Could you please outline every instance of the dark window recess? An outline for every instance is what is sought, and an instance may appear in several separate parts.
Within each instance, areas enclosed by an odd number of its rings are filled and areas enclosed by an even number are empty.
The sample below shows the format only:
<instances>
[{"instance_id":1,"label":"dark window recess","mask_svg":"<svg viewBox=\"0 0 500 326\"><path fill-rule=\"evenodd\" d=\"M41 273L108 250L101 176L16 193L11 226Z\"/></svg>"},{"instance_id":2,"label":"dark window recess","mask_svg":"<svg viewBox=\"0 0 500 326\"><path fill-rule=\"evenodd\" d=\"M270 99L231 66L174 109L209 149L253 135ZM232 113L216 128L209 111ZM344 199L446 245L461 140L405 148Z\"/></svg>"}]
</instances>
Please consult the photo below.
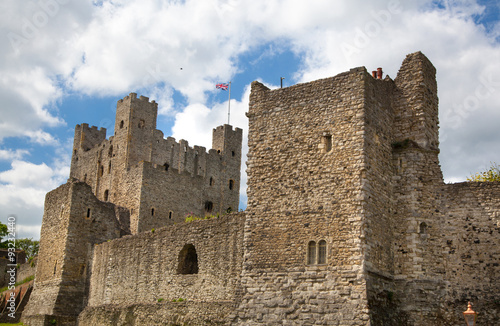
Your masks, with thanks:
<instances>
[{"instance_id":1,"label":"dark window recess","mask_svg":"<svg viewBox=\"0 0 500 326\"><path fill-rule=\"evenodd\" d=\"M173 212L171 210L169 213L169 219L172 219Z\"/></svg>"},{"instance_id":2,"label":"dark window recess","mask_svg":"<svg viewBox=\"0 0 500 326\"><path fill-rule=\"evenodd\" d=\"M104 195L104 201L108 201L109 194L109 190L105 190Z\"/></svg>"},{"instance_id":3,"label":"dark window recess","mask_svg":"<svg viewBox=\"0 0 500 326\"><path fill-rule=\"evenodd\" d=\"M209 184L211 187L213 184L213 179L214 178L210 177Z\"/></svg>"},{"instance_id":4,"label":"dark window recess","mask_svg":"<svg viewBox=\"0 0 500 326\"><path fill-rule=\"evenodd\" d=\"M231 153L233 157L235 156L235 152L233 150Z\"/></svg>"},{"instance_id":5,"label":"dark window recess","mask_svg":"<svg viewBox=\"0 0 500 326\"><path fill-rule=\"evenodd\" d=\"M169 167L169 165L170 164L166 163L163 165L165 169L165 171L168 171Z\"/></svg>"},{"instance_id":6,"label":"dark window recess","mask_svg":"<svg viewBox=\"0 0 500 326\"><path fill-rule=\"evenodd\" d=\"M316 244L314 241L310 241L308 245L307 262L308 265L314 265L316 262Z\"/></svg>"},{"instance_id":7,"label":"dark window recess","mask_svg":"<svg viewBox=\"0 0 500 326\"><path fill-rule=\"evenodd\" d=\"M419 229L419 233L422 234L426 234L427 232L427 224L425 222L421 222L423 223L420 223Z\"/></svg>"},{"instance_id":8,"label":"dark window recess","mask_svg":"<svg viewBox=\"0 0 500 326\"><path fill-rule=\"evenodd\" d=\"M155 214L155 210L153 207L151 210L151 215L154 216Z\"/></svg>"},{"instance_id":9,"label":"dark window recess","mask_svg":"<svg viewBox=\"0 0 500 326\"><path fill-rule=\"evenodd\" d=\"M119 125L120 129L122 129L124 125L124 121L122 120L120 123L120 127Z\"/></svg>"},{"instance_id":10,"label":"dark window recess","mask_svg":"<svg viewBox=\"0 0 500 326\"><path fill-rule=\"evenodd\" d=\"M326 264L326 251L327 253L326 246L326 242L325 240L321 240L318 244L319 248L318 249L318 264Z\"/></svg>"},{"instance_id":11,"label":"dark window recess","mask_svg":"<svg viewBox=\"0 0 500 326\"><path fill-rule=\"evenodd\" d=\"M332 136L330 135L324 135L322 139L323 151L323 152L327 153L331 151L332 149Z\"/></svg>"},{"instance_id":12,"label":"dark window recess","mask_svg":"<svg viewBox=\"0 0 500 326\"><path fill-rule=\"evenodd\" d=\"M83 263L80 267L80 276L83 276L85 273L85 269L86 265L84 264Z\"/></svg>"},{"instance_id":13,"label":"dark window recess","mask_svg":"<svg viewBox=\"0 0 500 326\"><path fill-rule=\"evenodd\" d=\"M198 274L198 259L195 247L191 244L186 244L180 252L178 258L178 265L177 274Z\"/></svg>"},{"instance_id":14,"label":"dark window recess","mask_svg":"<svg viewBox=\"0 0 500 326\"><path fill-rule=\"evenodd\" d=\"M213 207L213 203L210 201L206 201L205 204L205 212L209 212L208 213L212 212Z\"/></svg>"},{"instance_id":15,"label":"dark window recess","mask_svg":"<svg viewBox=\"0 0 500 326\"><path fill-rule=\"evenodd\" d=\"M89 208L88 207L86 217L89 218L91 217L91 209Z\"/></svg>"},{"instance_id":16,"label":"dark window recess","mask_svg":"<svg viewBox=\"0 0 500 326\"><path fill-rule=\"evenodd\" d=\"M232 190L234 186L234 181L233 180L229 180L229 189Z\"/></svg>"}]
</instances>

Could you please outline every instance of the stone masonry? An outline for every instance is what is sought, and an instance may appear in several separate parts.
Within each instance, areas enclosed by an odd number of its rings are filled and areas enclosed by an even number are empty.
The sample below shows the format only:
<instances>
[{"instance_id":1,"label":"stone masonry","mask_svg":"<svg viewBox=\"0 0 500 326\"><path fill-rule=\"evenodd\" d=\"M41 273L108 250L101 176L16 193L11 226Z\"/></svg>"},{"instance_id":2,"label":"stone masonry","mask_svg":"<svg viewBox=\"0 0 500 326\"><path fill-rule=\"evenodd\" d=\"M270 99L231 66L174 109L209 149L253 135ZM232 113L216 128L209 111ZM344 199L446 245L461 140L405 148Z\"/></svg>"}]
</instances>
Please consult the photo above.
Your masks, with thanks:
<instances>
[{"instance_id":1,"label":"stone masonry","mask_svg":"<svg viewBox=\"0 0 500 326\"><path fill-rule=\"evenodd\" d=\"M47 194L34 292L22 318L27 325L187 325L296 325L389 326L460 325L468 301L472 301L481 325L496 325L500 320L500 182L444 184L439 162L438 103L435 67L421 52L407 55L394 81L380 71L370 75L363 66L325 79L274 90L254 81L247 116L249 120L248 201L246 212L222 214L238 208L242 130L226 125L214 129L212 150L167 138L156 127L157 104L133 93L118 102L114 136L106 139L105 130L83 124L76 127L70 179L67 183ZM183 222L186 212L202 217L219 213L219 218Z\"/></svg>"}]
</instances>

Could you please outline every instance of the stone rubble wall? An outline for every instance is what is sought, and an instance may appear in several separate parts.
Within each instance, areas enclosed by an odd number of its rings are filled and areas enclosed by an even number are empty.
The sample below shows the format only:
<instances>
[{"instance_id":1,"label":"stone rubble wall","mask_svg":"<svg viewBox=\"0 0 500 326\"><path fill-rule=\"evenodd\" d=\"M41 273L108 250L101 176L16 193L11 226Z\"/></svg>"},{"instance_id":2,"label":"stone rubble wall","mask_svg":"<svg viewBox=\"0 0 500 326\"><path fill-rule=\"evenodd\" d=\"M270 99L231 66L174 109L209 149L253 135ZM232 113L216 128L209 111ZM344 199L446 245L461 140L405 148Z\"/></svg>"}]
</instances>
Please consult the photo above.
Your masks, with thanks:
<instances>
[{"instance_id":1,"label":"stone rubble wall","mask_svg":"<svg viewBox=\"0 0 500 326\"><path fill-rule=\"evenodd\" d=\"M445 319L453 321L457 323L461 322L461 312L466 310L468 301L472 301L474 310L478 312L478 325L496 325L500 319L500 249L500 196L500 182L465 182L454 184L447 184L442 186L441 194L442 198L440 209L443 213L443 233L440 240L444 256L443 264L446 281L446 297L444 301L444 311Z\"/></svg>"},{"instance_id":2,"label":"stone rubble wall","mask_svg":"<svg viewBox=\"0 0 500 326\"><path fill-rule=\"evenodd\" d=\"M128 214L124 210L110 203L101 202L95 197L87 184L71 178L67 183L46 195L44 219L41 233L40 244L40 249L34 287L30 300L23 314L23 320L27 322L38 319L43 315L52 316L57 320L75 319L85 306L90 276L91 260L93 253L93 245L111 239L120 237L122 233L118 216Z\"/></svg>"},{"instance_id":3,"label":"stone rubble wall","mask_svg":"<svg viewBox=\"0 0 500 326\"><path fill-rule=\"evenodd\" d=\"M182 302L167 302L144 304L136 304L127 306L105 305L94 307L89 307L83 311L79 318L78 326L86 326L90 325L95 326L131 326L135 325L140 326L144 325L151 326L176 325L192 326L203 325L230 325L226 317L231 314L234 309L234 302L195 302L186 301Z\"/></svg>"},{"instance_id":4,"label":"stone rubble wall","mask_svg":"<svg viewBox=\"0 0 500 326\"><path fill-rule=\"evenodd\" d=\"M35 256L31 261L27 261L19 266L19 267L16 274L16 282L20 282L27 278L31 276L35 276L38 257L39 256Z\"/></svg>"},{"instance_id":5,"label":"stone rubble wall","mask_svg":"<svg viewBox=\"0 0 500 326\"><path fill-rule=\"evenodd\" d=\"M243 256L242 246L244 213L233 213L214 219L180 223L167 227L99 244L95 247L92 270L88 308L96 307L107 304L125 306L136 304L156 304L159 300L168 302L181 298L188 301L203 302L236 301L239 294L239 278ZM198 264L198 274L179 274L179 255L184 246L189 244L193 245L196 251Z\"/></svg>"},{"instance_id":6,"label":"stone rubble wall","mask_svg":"<svg viewBox=\"0 0 500 326\"><path fill-rule=\"evenodd\" d=\"M247 220L245 226L245 258L242 275L244 294L234 324L268 324L285 323L289 325L327 324L332 325L369 325L366 286L363 276L363 242L362 237L363 211L361 201L361 171L364 167L364 80L367 73L365 68L357 68L333 77L281 89L271 90L254 81L250 98L249 119L248 190ZM326 240L327 260L325 264L307 264L308 242Z\"/></svg>"}]
</instances>

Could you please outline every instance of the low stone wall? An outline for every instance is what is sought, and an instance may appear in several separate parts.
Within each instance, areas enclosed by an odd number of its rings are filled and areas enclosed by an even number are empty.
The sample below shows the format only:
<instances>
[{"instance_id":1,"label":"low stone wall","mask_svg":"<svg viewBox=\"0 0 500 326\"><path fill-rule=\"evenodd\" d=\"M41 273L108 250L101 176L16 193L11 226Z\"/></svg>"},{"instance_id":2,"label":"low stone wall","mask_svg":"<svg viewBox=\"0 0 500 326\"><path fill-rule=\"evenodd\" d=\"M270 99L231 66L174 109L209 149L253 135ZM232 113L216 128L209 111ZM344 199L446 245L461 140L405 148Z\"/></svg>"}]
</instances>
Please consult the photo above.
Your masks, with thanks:
<instances>
[{"instance_id":1,"label":"low stone wall","mask_svg":"<svg viewBox=\"0 0 500 326\"><path fill-rule=\"evenodd\" d=\"M95 307L107 304L126 306L137 304L154 304L160 301L184 300L202 302L234 301L238 298L240 288L239 277L241 270L243 255L242 249L244 213L235 213L215 219L195 221L188 223L184 222L171 226L106 242L95 246L88 306ZM182 266L186 247L192 248L196 263L196 268L186 272L191 266Z\"/></svg>"},{"instance_id":2,"label":"low stone wall","mask_svg":"<svg viewBox=\"0 0 500 326\"><path fill-rule=\"evenodd\" d=\"M78 321L78 326L107 326L111 325L118 326L133 326L146 325L150 326L161 325L181 325L185 326L194 325L229 325L228 317L235 309L233 302L193 302L185 301L183 302L170 302L151 304L138 304L126 306L120 305L105 305L97 307L87 307L80 315Z\"/></svg>"},{"instance_id":3,"label":"low stone wall","mask_svg":"<svg viewBox=\"0 0 500 326\"><path fill-rule=\"evenodd\" d=\"M33 260L20 265L17 271L16 278L16 282L20 282L27 278L31 276L35 276L36 270L37 258L36 256Z\"/></svg>"}]
</instances>

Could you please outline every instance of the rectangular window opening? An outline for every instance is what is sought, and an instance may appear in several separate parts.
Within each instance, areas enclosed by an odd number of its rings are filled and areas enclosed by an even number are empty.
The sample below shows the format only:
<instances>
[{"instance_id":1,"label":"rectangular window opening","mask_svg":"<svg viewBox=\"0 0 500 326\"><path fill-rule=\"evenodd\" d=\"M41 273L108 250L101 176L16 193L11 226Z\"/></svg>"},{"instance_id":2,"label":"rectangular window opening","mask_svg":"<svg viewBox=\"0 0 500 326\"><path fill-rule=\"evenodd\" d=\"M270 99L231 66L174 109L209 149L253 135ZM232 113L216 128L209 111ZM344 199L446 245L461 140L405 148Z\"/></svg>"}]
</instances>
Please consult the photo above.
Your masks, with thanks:
<instances>
[{"instance_id":1,"label":"rectangular window opening","mask_svg":"<svg viewBox=\"0 0 500 326\"><path fill-rule=\"evenodd\" d=\"M322 138L322 144L323 152L326 153L330 152L332 149L332 136L330 135L324 135Z\"/></svg>"}]
</instances>

